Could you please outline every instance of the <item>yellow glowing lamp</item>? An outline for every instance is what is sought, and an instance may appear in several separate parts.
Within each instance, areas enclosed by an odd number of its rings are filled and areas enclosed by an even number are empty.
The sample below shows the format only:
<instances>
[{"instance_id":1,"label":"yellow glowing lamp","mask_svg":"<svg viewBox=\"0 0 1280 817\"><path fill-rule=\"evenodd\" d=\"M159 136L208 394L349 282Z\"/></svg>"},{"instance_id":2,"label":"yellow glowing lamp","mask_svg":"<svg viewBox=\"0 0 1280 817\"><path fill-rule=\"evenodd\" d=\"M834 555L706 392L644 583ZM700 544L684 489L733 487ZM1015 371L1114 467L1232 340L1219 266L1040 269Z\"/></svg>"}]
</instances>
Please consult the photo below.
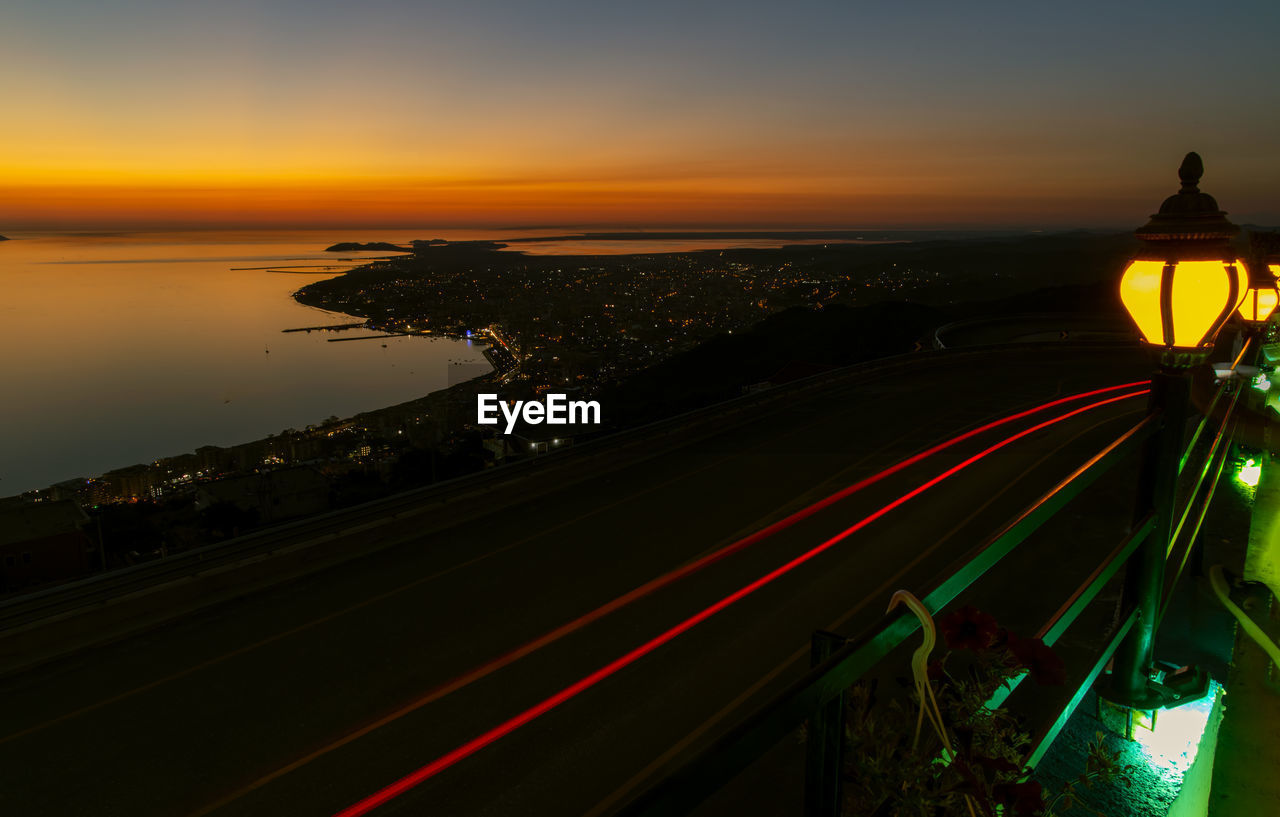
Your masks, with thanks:
<instances>
[{"instance_id":1,"label":"yellow glowing lamp","mask_svg":"<svg viewBox=\"0 0 1280 817\"><path fill-rule=\"evenodd\" d=\"M1280 293L1277 289L1276 275L1280 273L1280 265L1267 265L1264 273L1261 264L1255 264L1250 267L1251 277L1249 289L1238 311L1242 319L1248 324L1259 325L1267 322L1280 301Z\"/></svg>"},{"instance_id":2,"label":"yellow glowing lamp","mask_svg":"<svg viewBox=\"0 0 1280 817\"><path fill-rule=\"evenodd\" d=\"M1183 188L1167 199L1148 224L1134 232L1145 245L1125 270L1120 281L1120 298L1148 346L1158 351L1165 366L1183 367L1202 363L1208 356L1220 327L1242 303L1250 284L1245 264L1235 257L1229 241L1240 229L1226 219L1213 197L1199 191L1198 183L1204 169L1198 154L1188 153L1179 170Z\"/></svg>"},{"instance_id":3,"label":"yellow glowing lamp","mask_svg":"<svg viewBox=\"0 0 1280 817\"><path fill-rule=\"evenodd\" d=\"M1176 349L1196 350L1206 346L1211 349L1214 337L1248 290L1248 279L1243 261L1199 260L1192 261L1137 259L1130 263L1121 280L1121 299L1146 342L1151 345Z\"/></svg>"}]
</instances>

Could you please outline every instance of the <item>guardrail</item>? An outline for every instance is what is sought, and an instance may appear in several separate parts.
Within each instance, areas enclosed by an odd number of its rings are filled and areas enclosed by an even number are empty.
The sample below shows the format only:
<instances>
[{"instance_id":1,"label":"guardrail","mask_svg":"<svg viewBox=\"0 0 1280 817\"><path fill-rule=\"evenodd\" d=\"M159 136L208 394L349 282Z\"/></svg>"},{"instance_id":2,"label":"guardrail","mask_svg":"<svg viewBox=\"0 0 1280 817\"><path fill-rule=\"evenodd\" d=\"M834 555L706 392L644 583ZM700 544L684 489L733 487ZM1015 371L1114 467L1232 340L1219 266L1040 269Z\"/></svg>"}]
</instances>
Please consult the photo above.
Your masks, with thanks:
<instances>
[{"instance_id":1,"label":"guardrail","mask_svg":"<svg viewBox=\"0 0 1280 817\"><path fill-rule=\"evenodd\" d=\"M688 814L798 728L806 724L805 817L838 817L841 812L841 783L844 772L845 692L921 627L914 614L902 607L851 641L829 633L814 633L811 669L765 705L616 812L617 817L670 817ZM1025 509L994 536L971 552L966 561L923 598L924 607L936 615L1107 471L1145 445L1145 463L1170 454L1158 451L1164 433L1162 415L1153 411ZM1037 635L1051 647L1121 569L1133 563L1136 555L1158 548L1163 556L1166 546L1152 537L1173 511L1148 489L1138 490L1139 515L1129 531L1041 627ZM1063 709L1035 735L1025 765L1033 769L1120 646L1135 630L1152 600L1134 597L1127 588L1124 612L1101 650L1087 667ZM988 706L1001 706L1013 688L998 694ZM1199 484L1187 499L1188 509L1195 500ZM1172 453L1175 466L1180 449Z\"/></svg>"},{"instance_id":2,"label":"guardrail","mask_svg":"<svg viewBox=\"0 0 1280 817\"><path fill-rule=\"evenodd\" d=\"M1001 326L1035 326L1043 332L1056 330L1067 333L1060 339L1035 341L1017 340L1010 343L1055 345L1068 341L1071 331L1087 334L1121 335L1127 345L1133 346L1137 339L1131 325L1119 316L1099 316L1094 313L1027 313L1011 315L993 315L961 319L935 328L930 339L935 350L965 348L949 345L944 338L953 333L975 328L987 328ZM1077 339L1074 343L1114 343L1120 341L1100 339L1081 341Z\"/></svg>"}]
</instances>

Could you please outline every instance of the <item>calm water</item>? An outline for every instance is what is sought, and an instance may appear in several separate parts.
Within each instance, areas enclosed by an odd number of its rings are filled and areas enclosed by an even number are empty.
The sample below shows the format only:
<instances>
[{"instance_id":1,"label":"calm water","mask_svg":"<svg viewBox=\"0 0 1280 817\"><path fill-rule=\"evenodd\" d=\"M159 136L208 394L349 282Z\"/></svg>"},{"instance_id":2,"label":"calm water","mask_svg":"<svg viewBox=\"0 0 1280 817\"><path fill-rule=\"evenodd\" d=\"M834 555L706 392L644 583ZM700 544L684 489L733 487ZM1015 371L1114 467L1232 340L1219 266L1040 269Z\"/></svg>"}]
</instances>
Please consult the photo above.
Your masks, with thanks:
<instances>
[{"instance_id":1,"label":"calm water","mask_svg":"<svg viewBox=\"0 0 1280 817\"><path fill-rule=\"evenodd\" d=\"M380 231L357 228L350 230L60 234L12 233L0 245L0 341L4 346L0 404L0 497L192 450L204 444L233 445L321 421L399 403L448 386L451 362L484 363L480 348L461 340L412 338L328 343L329 333L281 333L282 329L349 322L351 317L302 306L290 297L297 288L384 253L325 253L323 248L339 241L489 240L573 234L573 229ZM509 250L538 254L608 254L822 243L758 239L699 239L570 240L512 244Z\"/></svg>"},{"instance_id":2,"label":"calm water","mask_svg":"<svg viewBox=\"0 0 1280 817\"><path fill-rule=\"evenodd\" d=\"M0 396L0 497L194 449L201 444L232 445L316 422L403 402L447 386L450 362L483 363L482 347L456 340L413 338L328 343L326 339L344 334L280 332L286 328L351 322L351 317L299 305L290 294L306 283L332 276L361 255L324 253L323 248L339 240L410 240L419 234L318 231L291 233L195 233L64 235L5 233L15 240L0 242L0 340L3 344L3 385ZM246 267L309 267L310 273L280 273Z\"/></svg>"}]
</instances>

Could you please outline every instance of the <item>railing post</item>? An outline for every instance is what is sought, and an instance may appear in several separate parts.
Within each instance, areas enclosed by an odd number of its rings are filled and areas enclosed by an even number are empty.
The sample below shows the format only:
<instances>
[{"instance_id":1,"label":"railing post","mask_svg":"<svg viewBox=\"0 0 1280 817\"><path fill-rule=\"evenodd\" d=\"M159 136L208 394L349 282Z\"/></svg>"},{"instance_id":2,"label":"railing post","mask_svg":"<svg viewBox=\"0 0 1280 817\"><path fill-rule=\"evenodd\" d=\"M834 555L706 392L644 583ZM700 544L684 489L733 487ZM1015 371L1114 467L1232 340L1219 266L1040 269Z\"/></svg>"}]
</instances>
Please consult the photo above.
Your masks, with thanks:
<instances>
[{"instance_id":1,"label":"railing post","mask_svg":"<svg viewBox=\"0 0 1280 817\"><path fill-rule=\"evenodd\" d=\"M806 743L806 762L805 817L839 817L842 810L842 785L847 691L842 689L836 697L819 708L809 719ZM819 665L846 643L844 637L825 631L815 631L812 637L811 648L811 668Z\"/></svg>"},{"instance_id":2,"label":"railing post","mask_svg":"<svg viewBox=\"0 0 1280 817\"><path fill-rule=\"evenodd\" d=\"M1154 516L1155 526L1151 534L1130 559L1125 572L1123 610L1137 608L1138 616L1132 629L1117 649L1110 687L1104 697L1116 703L1140 709L1147 708L1152 699L1149 681L1159 605L1161 601L1168 546L1172 531L1180 458L1188 409L1190 385L1188 377L1174 370L1161 369L1153 377L1149 411L1160 414L1160 427L1146 446L1141 471L1135 520L1151 512Z\"/></svg>"}]
</instances>

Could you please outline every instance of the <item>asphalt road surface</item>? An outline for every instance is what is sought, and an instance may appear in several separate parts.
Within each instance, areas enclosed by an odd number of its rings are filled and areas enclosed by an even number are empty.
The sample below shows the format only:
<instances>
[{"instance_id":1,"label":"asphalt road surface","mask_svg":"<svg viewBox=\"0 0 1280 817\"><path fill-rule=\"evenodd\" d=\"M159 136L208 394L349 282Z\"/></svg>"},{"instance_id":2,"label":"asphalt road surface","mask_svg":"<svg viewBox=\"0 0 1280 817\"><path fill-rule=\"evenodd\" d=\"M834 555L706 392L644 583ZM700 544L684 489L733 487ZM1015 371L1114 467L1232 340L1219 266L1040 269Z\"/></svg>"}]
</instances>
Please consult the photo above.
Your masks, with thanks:
<instances>
[{"instance_id":1,"label":"asphalt road surface","mask_svg":"<svg viewBox=\"0 0 1280 817\"><path fill-rule=\"evenodd\" d=\"M171 817L186 815L332 815L527 710L861 519L950 466L1051 414L1040 415L985 433L894 475L752 546L571 629L555 630L662 575L919 451L992 419L1076 392L1146 378L1148 370L1138 354L1054 347L926 358L909 370L863 377L754 411L746 421L654 457L617 462L617 468L462 524L109 645L89 650L0 682L0 811L6 814ZM893 590L904 587L923 595L945 567L1139 418L1146 398L1134 398L1087 412L1020 439L886 514L847 539L371 812L376 815L577 815L606 813L651 783L655 772L721 732L808 667L808 637L816 628L852 633L878 618ZM1067 569L1091 558L1088 543L1031 556L991 594L993 611L1014 628L1052 610L1078 578ZM508 654L549 634L516 658ZM1058 595L1043 589L1061 576Z\"/></svg>"}]
</instances>

